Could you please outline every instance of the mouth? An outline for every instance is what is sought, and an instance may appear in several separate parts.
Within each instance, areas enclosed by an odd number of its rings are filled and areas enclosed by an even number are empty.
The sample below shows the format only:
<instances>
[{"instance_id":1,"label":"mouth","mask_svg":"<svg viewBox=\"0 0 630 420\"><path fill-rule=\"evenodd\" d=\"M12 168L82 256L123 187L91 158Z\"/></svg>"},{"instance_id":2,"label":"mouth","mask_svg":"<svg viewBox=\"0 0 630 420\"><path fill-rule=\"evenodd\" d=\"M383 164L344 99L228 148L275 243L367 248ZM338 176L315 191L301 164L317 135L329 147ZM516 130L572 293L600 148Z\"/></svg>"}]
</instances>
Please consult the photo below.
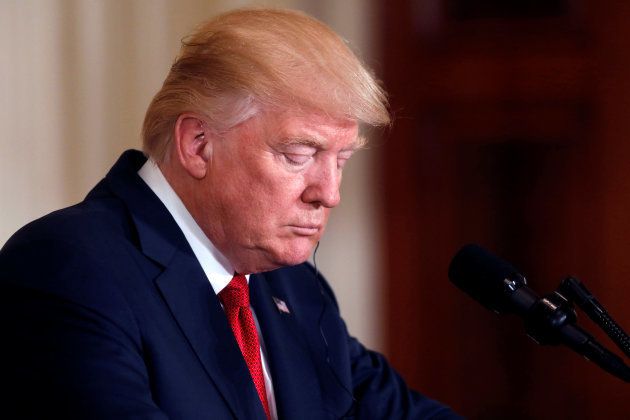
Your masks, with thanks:
<instances>
[{"instance_id":1,"label":"mouth","mask_svg":"<svg viewBox=\"0 0 630 420\"><path fill-rule=\"evenodd\" d=\"M308 224L304 225L289 225L289 228L296 234L300 236L312 236L318 234L321 230L322 226L313 224Z\"/></svg>"}]
</instances>

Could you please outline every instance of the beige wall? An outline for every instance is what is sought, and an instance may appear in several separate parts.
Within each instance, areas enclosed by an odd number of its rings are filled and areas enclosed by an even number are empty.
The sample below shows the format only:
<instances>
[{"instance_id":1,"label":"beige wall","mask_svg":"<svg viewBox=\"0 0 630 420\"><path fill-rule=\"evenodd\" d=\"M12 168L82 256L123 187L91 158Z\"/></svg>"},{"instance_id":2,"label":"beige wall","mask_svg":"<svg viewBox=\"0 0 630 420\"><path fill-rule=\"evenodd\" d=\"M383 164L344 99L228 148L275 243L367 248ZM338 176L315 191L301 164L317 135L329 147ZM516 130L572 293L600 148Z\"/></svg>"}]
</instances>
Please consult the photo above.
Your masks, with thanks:
<instances>
[{"instance_id":1,"label":"beige wall","mask_svg":"<svg viewBox=\"0 0 630 420\"><path fill-rule=\"evenodd\" d=\"M79 201L105 173L123 149L140 147L139 131L146 106L161 83L179 46L179 41L198 21L219 11L253 3L247 1L153 0L1 0L0 6L0 128L0 245L23 224L50 211ZM348 167L344 180L342 205L334 214L318 254L318 266L331 282L336 291L351 332L373 347L381 347L379 291L379 229L375 220L379 202L374 191L374 151L359 154ZM367 0L277 0L253 4L300 8L327 22L368 59L373 48L372 8Z\"/></svg>"}]
</instances>

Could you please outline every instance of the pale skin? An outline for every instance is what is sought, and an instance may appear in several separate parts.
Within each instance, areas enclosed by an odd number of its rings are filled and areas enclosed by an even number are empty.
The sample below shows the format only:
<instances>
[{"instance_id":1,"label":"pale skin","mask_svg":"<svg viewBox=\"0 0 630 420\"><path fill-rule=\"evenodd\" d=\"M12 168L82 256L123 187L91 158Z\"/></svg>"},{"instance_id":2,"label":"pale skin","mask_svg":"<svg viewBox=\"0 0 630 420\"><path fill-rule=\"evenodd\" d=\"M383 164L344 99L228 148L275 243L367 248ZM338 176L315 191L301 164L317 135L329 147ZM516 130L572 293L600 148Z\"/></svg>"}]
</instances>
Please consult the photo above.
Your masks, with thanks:
<instances>
[{"instance_id":1,"label":"pale skin","mask_svg":"<svg viewBox=\"0 0 630 420\"><path fill-rule=\"evenodd\" d=\"M344 164L361 145L357 121L332 117L315 112L285 112L260 113L225 133L217 133L206 126L202 118L194 114L183 114L178 118L174 131L174 138L169 157L160 167L165 176L205 234L230 262L236 272L245 274L267 271L284 266L295 265L306 261L324 231L330 210L341 202L339 190Z\"/></svg>"}]
</instances>

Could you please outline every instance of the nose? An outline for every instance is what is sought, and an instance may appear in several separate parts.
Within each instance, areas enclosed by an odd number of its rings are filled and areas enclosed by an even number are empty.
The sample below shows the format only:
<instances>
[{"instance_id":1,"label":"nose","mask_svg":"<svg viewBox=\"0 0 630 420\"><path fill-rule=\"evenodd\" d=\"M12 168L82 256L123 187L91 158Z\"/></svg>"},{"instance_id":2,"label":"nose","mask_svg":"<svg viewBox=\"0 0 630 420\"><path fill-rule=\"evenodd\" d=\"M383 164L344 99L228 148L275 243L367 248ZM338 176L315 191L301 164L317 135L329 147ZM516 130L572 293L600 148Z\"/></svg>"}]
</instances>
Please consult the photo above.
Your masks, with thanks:
<instances>
[{"instance_id":1,"label":"nose","mask_svg":"<svg viewBox=\"0 0 630 420\"><path fill-rule=\"evenodd\" d=\"M327 208L331 208L337 206L340 202L340 197L341 171L337 166L336 160L316 166L307 176L307 184L302 196L302 201L313 204L323 206Z\"/></svg>"}]
</instances>

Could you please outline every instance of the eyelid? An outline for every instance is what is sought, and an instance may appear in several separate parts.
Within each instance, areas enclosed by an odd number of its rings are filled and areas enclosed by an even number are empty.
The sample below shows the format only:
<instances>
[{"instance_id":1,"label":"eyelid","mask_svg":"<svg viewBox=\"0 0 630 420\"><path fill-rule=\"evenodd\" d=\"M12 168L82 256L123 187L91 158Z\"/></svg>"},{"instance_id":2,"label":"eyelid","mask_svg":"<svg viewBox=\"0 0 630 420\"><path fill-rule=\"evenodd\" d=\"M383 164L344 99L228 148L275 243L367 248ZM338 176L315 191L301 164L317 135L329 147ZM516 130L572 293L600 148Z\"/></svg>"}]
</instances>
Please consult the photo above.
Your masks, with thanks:
<instances>
[{"instance_id":1,"label":"eyelid","mask_svg":"<svg viewBox=\"0 0 630 420\"><path fill-rule=\"evenodd\" d=\"M313 146L304 144L299 144L289 144L285 146L283 152L287 154L295 154L312 155L317 152L317 148Z\"/></svg>"},{"instance_id":2,"label":"eyelid","mask_svg":"<svg viewBox=\"0 0 630 420\"><path fill-rule=\"evenodd\" d=\"M312 156L310 155L302 154L284 153L283 155L285 159L289 164L297 166L306 164L311 158Z\"/></svg>"},{"instance_id":3,"label":"eyelid","mask_svg":"<svg viewBox=\"0 0 630 420\"><path fill-rule=\"evenodd\" d=\"M337 157L337 165L339 169L343 169L344 166L351 157L356 150L354 149L350 149L352 150L344 150L340 152L339 153Z\"/></svg>"},{"instance_id":4,"label":"eyelid","mask_svg":"<svg viewBox=\"0 0 630 420\"><path fill-rule=\"evenodd\" d=\"M282 147L281 152L284 158L285 162L292 166L302 166L306 164L317 152L316 148L310 145L306 145L301 143L294 143L290 144L287 144Z\"/></svg>"}]
</instances>

